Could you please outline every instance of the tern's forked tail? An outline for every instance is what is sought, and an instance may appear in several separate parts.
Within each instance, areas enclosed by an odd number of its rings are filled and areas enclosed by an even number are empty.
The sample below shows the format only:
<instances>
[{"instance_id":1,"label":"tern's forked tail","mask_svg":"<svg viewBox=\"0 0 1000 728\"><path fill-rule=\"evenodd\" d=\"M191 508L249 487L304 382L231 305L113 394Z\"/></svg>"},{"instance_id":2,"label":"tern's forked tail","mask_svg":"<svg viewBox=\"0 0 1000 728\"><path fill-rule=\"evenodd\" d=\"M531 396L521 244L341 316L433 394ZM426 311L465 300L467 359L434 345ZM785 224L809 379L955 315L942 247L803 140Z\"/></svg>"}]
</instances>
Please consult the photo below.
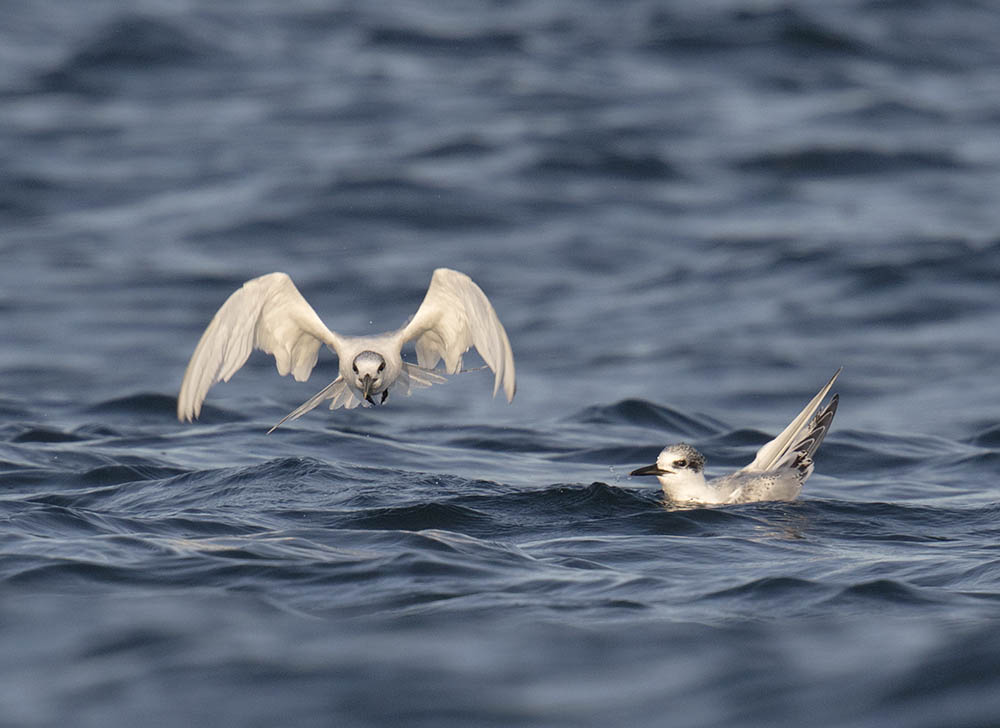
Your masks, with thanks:
<instances>
[{"instance_id":1,"label":"tern's forked tail","mask_svg":"<svg viewBox=\"0 0 1000 728\"><path fill-rule=\"evenodd\" d=\"M331 399L331 409L342 407L350 409L359 405L360 401L349 388L346 381L339 375L336 379L319 392L283 418L268 430L269 434L286 422L297 419L310 411L327 399Z\"/></svg>"}]
</instances>

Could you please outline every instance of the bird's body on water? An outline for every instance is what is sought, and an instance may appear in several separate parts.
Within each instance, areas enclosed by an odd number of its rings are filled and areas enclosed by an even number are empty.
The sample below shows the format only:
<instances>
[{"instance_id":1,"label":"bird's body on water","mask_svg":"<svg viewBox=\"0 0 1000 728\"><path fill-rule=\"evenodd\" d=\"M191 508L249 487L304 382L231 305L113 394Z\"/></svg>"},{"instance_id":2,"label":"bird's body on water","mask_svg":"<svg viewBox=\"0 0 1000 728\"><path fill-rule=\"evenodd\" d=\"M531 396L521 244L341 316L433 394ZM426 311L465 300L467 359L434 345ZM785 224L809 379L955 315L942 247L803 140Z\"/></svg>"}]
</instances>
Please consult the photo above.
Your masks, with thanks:
<instances>
[{"instance_id":1,"label":"bird's body on water","mask_svg":"<svg viewBox=\"0 0 1000 728\"><path fill-rule=\"evenodd\" d=\"M729 504L773 500L793 500L799 495L803 484L814 470L813 456L825 437L838 406L839 396L835 394L825 408L816 414L840 373L839 369L830 380L785 429L782 433L759 449L753 462L736 472L708 480L704 476L705 457L689 444L681 443L667 446L660 452L655 464L634 470L630 475L656 475L665 496L675 504Z\"/></svg>"}]
</instances>

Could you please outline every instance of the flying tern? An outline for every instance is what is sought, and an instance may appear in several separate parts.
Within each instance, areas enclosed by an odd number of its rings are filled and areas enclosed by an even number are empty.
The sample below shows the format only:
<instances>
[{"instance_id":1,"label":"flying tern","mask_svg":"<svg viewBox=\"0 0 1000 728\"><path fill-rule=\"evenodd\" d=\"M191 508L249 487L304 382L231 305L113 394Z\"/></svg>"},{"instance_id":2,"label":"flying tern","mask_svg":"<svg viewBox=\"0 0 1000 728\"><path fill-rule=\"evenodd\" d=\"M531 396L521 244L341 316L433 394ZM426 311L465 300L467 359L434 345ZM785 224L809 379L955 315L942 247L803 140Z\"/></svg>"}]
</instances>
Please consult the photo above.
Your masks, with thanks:
<instances>
[{"instance_id":1,"label":"flying tern","mask_svg":"<svg viewBox=\"0 0 1000 728\"><path fill-rule=\"evenodd\" d=\"M218 381L228 381L245 363L255 348L274 356L279 375L291 374L298 381L306 381L316 363L321 345L325 344L339 359L339 377L276 424L271 431L288 420L295 420L328 399L331 410L385 402L391 388L409 394L412 389L446 381L434 367L443 359L445 372L452 375L460 370L464 353L474 346L494 375L493 396L502 387L508 403L514 398L516 388L514 359L508 336L487 296L466 274L443 267L435 270L423 302L409 321L399 329L378 335L346 336L328 329L285 272L275 272L247 281L225 301L206 328L188 364L178 396L177 415L182 422L197 418L209 388ZM402 361L402 346L414 341L418 365Z\"/></svg>"}]
</instances>

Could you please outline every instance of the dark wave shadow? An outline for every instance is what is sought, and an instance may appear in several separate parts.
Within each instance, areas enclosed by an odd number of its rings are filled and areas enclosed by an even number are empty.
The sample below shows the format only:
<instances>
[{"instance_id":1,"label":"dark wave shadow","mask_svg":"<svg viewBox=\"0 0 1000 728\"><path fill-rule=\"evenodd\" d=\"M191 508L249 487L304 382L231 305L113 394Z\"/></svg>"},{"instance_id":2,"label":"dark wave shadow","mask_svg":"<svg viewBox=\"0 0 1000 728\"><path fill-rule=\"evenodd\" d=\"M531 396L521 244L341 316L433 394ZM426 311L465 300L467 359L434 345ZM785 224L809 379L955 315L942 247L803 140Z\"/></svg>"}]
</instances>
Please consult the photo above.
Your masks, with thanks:
<instances>
[{"instance_id":1,"label":"dark wave shadow","mask_svg":"<svg viewBox=\"0 0 1000 728\"><path fill-rule=\"evenodd\" d=\"M954 170L965 166L948 153L918 149L895 150L874 148L809 146L785 151L774 151L752 156L736 163L735 167L742 171L789 177L810 177L887 175L930 170Z\"/></svg>"},{"instance_id":2,"label":"dark wave shadow","mask_svg":"<svg viewBox=\"0 0 1000 728\"><path fill-rule=\"evenodd\" d=\"M102 415L137 416L146 419L152 418L177 421L177 397L155 393L138 393L133 395L105 400L89 407L84 411L89 414ZM209 404L204 404L196 424L217 424L250 421L248 416Z\"/></svg>"},{"instance_id":3,"label":"dark wave shadow","mask_svg":"<svg viewBox=\"0 0 1000 728\"><path fill-rule=\"evenodd\" d=\"M724 427L719 421L704 415L689 415L672 408L643 400L630 398L608 405L597 405L585 408L567 418L568 421L591 425L630 425L652 427L677 433L682 436L700 437L718 433Z\"/></svg>"},{"instance_id":4,"label":"dark wave shadow","mask_svg":"<svg viewBox=\"0 0 1000 728\"><path fill-rule=\"evenodd\" d=\"M224 50L201 35L165 19L141 14L123 14L100 28L55 68L41 75L38 82L48 91L92 95L113 92L123 74L147 75L157 71L209 66L229 57Z\"/></svg>"}]
</instances>

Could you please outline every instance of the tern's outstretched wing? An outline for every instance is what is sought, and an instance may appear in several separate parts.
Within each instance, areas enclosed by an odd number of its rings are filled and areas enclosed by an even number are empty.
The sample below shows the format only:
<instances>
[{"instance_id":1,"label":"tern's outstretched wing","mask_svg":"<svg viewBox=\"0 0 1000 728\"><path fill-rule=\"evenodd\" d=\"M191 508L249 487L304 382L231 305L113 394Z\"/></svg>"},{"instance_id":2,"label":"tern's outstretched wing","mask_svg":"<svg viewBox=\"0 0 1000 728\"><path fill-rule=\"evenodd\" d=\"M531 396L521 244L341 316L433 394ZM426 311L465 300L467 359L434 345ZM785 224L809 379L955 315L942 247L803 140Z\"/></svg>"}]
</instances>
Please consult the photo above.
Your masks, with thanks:
<instances>
[{"instance_id":1,"label":"tern's outstretched wing","mask_svg":"<svg viewBox=\"0 0 1000 728\"><path fill-rule=\"evenodd\" d=\"M279 375L291 373L298 382L306 380L314 367L321 344L325 343L335 351L339 348L340 338L325 326L285 273L276 272L250 280L230 296L215 315L203 334L191 358L184 376L178 398L178 418L182 421L189 421L197 417L210 387L218 381L228 381L247 360L253 348L274 355Z\"/></svg>"},{"instance_id":2,"label":"tern's outstretched wing","mask_svg":"<svg viewBox=\"0 0 1000 728\"><path fill-rule=\"evenodd\" d=\"M425 297L414 317L398 333L401 344L415 339L419 366L430 370L443 358L447 373L454 374L461 368L462 355L473 345L495 375L494 396L502 385L508 402L513 399L516 387L513 354L506 332L489 300L477 284L464 274L450 269L440 268L435 270Z\"/></svg>"},{"instance_id":3,"label":"tern's outstretched wing","mask_svg":"<svg viewBox=\"0 0 1000 728\"><path fill-rule=\"evenodd\" d=\"M838 400L835 396L828 407L817 417L813 419L816 412L841 372L842 366L782 433L759 449L753 462L739 472L766 472L780 467L789 458L811 457L825 436L836 409Z\"/></svg>"}]
</instances>

